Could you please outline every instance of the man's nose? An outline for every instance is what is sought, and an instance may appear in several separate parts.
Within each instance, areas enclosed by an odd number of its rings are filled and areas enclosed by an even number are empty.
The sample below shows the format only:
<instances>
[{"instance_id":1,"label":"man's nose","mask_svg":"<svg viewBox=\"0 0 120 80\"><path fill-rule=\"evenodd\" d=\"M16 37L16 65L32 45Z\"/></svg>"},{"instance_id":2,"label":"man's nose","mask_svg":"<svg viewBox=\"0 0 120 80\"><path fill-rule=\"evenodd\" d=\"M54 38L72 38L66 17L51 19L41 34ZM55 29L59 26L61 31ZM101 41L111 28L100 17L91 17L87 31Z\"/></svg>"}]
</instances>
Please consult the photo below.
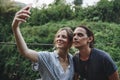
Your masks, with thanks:
<instances>
[{"instance_id":1,"label":"man's nose","mask_svg":"<svg viewBox=\"0 0 120 80\"><path fill-rule=\"evenodd\" d=\"M77 40L77 37L76 34L73 38L73 40Z\"/></svg>"}]
</instances>

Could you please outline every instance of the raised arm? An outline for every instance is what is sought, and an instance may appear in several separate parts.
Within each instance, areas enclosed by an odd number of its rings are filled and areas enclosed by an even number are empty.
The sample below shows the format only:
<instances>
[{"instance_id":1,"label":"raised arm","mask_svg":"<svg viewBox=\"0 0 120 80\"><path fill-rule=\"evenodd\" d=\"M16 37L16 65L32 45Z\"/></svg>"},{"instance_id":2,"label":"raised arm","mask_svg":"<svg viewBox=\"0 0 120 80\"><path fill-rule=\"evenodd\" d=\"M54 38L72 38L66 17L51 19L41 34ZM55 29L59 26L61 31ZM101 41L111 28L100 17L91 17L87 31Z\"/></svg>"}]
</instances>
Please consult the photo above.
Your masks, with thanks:
<instances>
[{"instance_id":1,"label":"raised arm","mask_svg":"<svg viewBox=\"0 0 120 80\"><path fill-rule=\"evenodd\" d=\"M12 24L12 28L16 41L17 46L20 53L21 54L29 59L34 62L37 62L38 60L38 52L33 50L29 49L26 44L23 37L22 36L21 31L20 33L20 28L19 27L21 23L26 22L26 19L31 16L29 16L30 14L31 5L27 5L27 6L23 8L19 11L17 12L15 16Z\"/></svg>"}]
</instances>

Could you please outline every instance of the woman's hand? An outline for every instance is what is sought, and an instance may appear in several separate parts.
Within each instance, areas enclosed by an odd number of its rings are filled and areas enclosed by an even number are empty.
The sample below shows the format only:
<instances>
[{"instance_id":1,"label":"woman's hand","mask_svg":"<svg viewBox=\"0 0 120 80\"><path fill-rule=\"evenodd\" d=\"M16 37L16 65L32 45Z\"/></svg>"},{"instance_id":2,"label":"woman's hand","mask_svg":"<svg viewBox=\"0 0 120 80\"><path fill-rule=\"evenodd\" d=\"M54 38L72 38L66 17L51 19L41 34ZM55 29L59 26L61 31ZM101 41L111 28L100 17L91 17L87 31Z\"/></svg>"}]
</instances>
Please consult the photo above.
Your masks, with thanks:
<instances>
[{"instance_id":1,"label":"woman's hand","mask_svg":"<svg viewBox=\"0 0 120 80\"><path fill-rule=\"evenodd\" d=\"M15 28L19 27L20 24L27 21L26 20L28 17L29 19L31 12L30 14L30 10L32 6L30 3L28 6L27 4L27 6L23 8L15 14L15 15L14 19L12 23L12 26L15 30Z\"/></svg>"}]
</instances>

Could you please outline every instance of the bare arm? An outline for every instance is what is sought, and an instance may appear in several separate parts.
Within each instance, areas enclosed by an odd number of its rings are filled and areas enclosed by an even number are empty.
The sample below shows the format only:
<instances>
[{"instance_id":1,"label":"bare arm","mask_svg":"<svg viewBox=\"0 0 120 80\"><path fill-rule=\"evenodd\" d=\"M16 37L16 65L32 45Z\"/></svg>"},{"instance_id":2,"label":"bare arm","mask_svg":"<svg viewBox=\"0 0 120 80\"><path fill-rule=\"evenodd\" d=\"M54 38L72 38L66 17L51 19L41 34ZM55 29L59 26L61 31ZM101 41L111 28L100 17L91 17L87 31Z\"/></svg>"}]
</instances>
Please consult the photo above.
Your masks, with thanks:
<instances>
[{"instance_id":1,"label":"bare arm","mask_svg":"<svg viewBox=\"0 0 120 80\"><path fill-rule=\"evenodd\" d=\"M24 40L24 38L23 38L19 28L19 25L24 22L26 22L26 19L31 16L28 15L30 15L30 11L31 5L28 5L22 9L21 10L17 12L15 16L12 24L12 28L16 41L17 46L20 53L21 54L29 59L34 62L38 61L38 52L35 51L28 48Z\"/></svg>"},{"instance_id":2,"label":"bare arm","mask_svg":"<svg viewBox=\"0 0 120 80\"><path fill-rule=\"evenodd\" d=\"M74 75L73 80L79 80L80 78L80 76L76 73L74 73Z\"/></svg>"},{"instance_id":3,"label":"bare arm","mask_svg":"<svg viewBox=\"0 0 120 80\"><path fill-rule=\"evenodd\" d=\"M119 77L119 75L117 71L115 72L111 75L109 76L109 80L120 80Z\"/></svg>"}]
</instances>

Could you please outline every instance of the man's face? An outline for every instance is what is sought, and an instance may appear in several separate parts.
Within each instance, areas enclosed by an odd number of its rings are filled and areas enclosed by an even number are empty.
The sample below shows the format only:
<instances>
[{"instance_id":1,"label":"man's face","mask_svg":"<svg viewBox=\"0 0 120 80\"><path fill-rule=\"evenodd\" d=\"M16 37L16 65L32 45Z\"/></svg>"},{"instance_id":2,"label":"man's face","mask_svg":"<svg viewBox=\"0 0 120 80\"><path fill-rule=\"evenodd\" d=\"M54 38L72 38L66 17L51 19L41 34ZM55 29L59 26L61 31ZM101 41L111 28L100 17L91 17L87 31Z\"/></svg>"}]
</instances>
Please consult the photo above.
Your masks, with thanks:
<instances>
[{"instance_id":1,"label":"man's face","mask_svg":"<svg viewBox=\"0 0 120 80\"><path fill-rule=\"evenodd\" d=\"M83 28L79 27L74 30L73 44L74 47L79 49L85 47L86 46L90 46L88 44L89 38L86 33L86 30Z\"/></svg>"}]
</instances>

